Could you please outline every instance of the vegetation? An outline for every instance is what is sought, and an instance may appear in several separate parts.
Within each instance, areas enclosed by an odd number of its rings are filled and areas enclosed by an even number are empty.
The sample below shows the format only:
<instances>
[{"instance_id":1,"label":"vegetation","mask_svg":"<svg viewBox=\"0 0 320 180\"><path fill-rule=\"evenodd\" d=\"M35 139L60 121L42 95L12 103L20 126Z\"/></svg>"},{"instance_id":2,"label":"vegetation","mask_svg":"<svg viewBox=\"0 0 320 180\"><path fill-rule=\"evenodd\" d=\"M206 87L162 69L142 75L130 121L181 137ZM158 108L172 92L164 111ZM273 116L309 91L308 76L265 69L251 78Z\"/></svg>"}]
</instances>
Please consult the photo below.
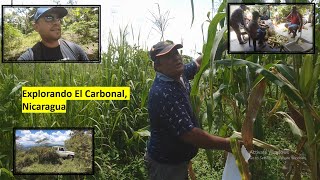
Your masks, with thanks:
<instances>
[{"instance_id":1,"label":"vegetation","mask_svg":"<svg viewBox=\"0 0 320 180\"><path fill-rule=\"evenodd\" d=\"M16 172L25 174L40 173L46 173L50 174L55 173L91 173L92 169L91 164L87 164L79 158L69 159L61 159L58 155L52 148L48 147L35 147L31 149L26 151L18 151L16 157Z\"/></svg>"},{"instance_id":2,"label":"vegetation","mask_svg":"<svg viewBox=\"0 0 320 180\"><path fill-rule=\"evenodd\" d=\"M72 135L71 133L71 138L65 141L65 147L70 151L76 152L76 158L82 159L82 160L86 162L86 165L90 167L92 160L92 148L93 150L92 141L92 134L89 134L88 131L73 130Z\"/></svg>"},{"instance_id":3,"label":"vegetation","mask_svg":"<svg viewBox=\"0 0 320 180\"><path fill-rule=\"evenodd\" d=\"M27 166L32 166L34 163L43 164L43 165L48 164L58 165L62 163L61 162L58 155L52 148L48 147L34 147L29 150L18 150L16 156L16 171L21 173L25 173L24 168L31 169L27 172L42 172L35 169L30 168ZM53 169L48 169L46 171L50 171Z\"/></svg>"},{"instance_id":4,"label":"vegetation","mask_svg":"<svg viewBox=\"0 0 320 180\"><path fill-rule=\"evenodd\" d=\"M231 55L226 53L227 31L225 24L226 13L224 11L227 1L223 1L216 14L210 21L208 32L209 36L203 49L203 60L200 72L193 81L192 101L202 128L213 134L226 137L231 136L243 139L247 148L252 150L253 157L247 166L237 155L238 162L244 177L250 177L254 179L284 179L288 178L299 179L319 179L319 139L320 125L319 120L320 90L319 69L320 65L319 50L320 36L316 35L316 55L261 54L249 55ZM12 127L95 127L95 155L94 159L95 169L95 176L85 176L86 179L146 179L146 170L144 166L143 157L149 133L148 128L147 99L149 90L155 75L154 71L145 49L135 46L130 46L126 40L126 28L117 39L111 36L107 53L102 55L102 64L4 64L0 66L0 117L1 121L0 138L3 142L0 147L0 158L1 178L14 177L9 170L13 168L12 155ZM19 88L23 85L28 86L129 86L131 90L131 101L72 101L68 102L67 114L21 114L21 92ZM198 179L217 179L221 178L225 157L224 152L202 150L193 160L193 168ZM85 177L73 176L57 176L49 177L55 179L81 179ZM30 156L28 160L24 159L22 163L29 164L35 161L35 157ZM33 176L14 176L24 179L31 179ZM239 147L233 146L234 152L239 152ZM317 20L316 32L320 29ZM203 164L205 158L209 162Z\"/></svg>"}]
</instances>

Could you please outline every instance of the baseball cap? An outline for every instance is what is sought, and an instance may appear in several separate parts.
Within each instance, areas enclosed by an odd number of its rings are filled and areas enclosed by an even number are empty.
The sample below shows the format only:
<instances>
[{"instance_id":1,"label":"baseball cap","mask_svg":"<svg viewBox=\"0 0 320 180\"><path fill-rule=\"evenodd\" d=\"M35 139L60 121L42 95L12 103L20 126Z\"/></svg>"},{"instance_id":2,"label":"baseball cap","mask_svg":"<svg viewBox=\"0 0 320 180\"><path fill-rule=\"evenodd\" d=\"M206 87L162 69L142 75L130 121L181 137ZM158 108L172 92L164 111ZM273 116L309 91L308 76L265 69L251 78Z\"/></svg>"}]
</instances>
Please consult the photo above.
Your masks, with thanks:
<instances>
[{"instance_id":1,"label":"baseball cap","mask_svg":"<svg viewBox=\"0 0 320 180\"><path fill-rule=\"evenodd\" d=\"M168 41L163 41L156 43L158 44L153 45L150 51L149 50L149 54L150 56L152 61L155 61L157 56L158 57L164 55L168 53L172 50L175 49L179 49L183 47L182 44L175 44L171 41L170 41L166 40Z\"/></svg>"},{"instance_id":2,"label":"baseball cap","mask_svg":"<svg viewBox=\"0 0 320 180\"><path fill-rule=\"evenodd\" d=\"M37 8L37 10L35 14L34 15L34 20L37 21L44 13L53 12L57 13L59 16L59 18L61 18L67 15L68 13L68 11L63 7L54 7L50 8L46 7L40 7L42 8Z\"/></svg>"}]
</instances>

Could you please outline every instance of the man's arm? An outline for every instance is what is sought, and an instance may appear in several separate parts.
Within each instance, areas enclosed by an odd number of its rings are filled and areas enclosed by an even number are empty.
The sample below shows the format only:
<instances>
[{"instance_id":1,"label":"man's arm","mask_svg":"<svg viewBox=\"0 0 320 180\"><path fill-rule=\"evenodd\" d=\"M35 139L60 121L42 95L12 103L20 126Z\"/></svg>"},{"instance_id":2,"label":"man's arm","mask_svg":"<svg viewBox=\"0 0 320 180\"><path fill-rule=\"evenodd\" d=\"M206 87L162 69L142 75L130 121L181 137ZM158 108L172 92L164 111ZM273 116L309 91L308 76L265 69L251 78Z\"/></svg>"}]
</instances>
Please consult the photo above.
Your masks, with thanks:
<instances>
[{"instance_id":1,"label":"man's arm","mask_svg":"<svg viewBox=\"0 0 320 180\"><path fill-rule=\"evenodd\" d=\"M292 13L291 11L288 16L286 18L287 21L291 21L291 17Z\"/></svg>"},{"instance_id":2,"label":"man's arm","mask_svg":"<svg viewBox=\"0 0 320 180\"><path fill-rule=\"evenodd\" d=\"M204 56L200 55L194 62L196 63L197 67L197 73L199 71L202 61L202 57Z\"/></svg>"},{"instance_id":3,"label":"man's arm","mask_svg":"<svg viewBox=\"0 0 320 180\"><path fill-rule=\"evenodd\" d=\"M245 26L245 18L246 18L244 14L244 12L242 9L241 11L239 19L240 17L240 24L244 26Z\"/></svg>"},{"instance_id":4,"label":"man's arm","mask_svg":"<svg viewBox=\"0 0 320 180\"><path fill-rule=\"evenodd\" d=\"M193 145L199 148L210 149L227 150L225 151L231 152L231 149L230 142L229 138L224 138L217 136L212 135L203 130L199 128L194 127L189 131L181 135L180 138L185 142Z\"/></svg>"},{"instance_id":5,"label":"man's arm","mask_svg":"<svg viewBox=\"0 0 320 180\"><path fill-rule=\"evenodd\" d=\"M300 23L299 28L299 32L301 32L303 26L303 22L302 15L301 14L297 12L297 13L299 20Z\"/></svg>"},{"instance_id":6,"label":"man's arm","mask_svg":"<svg viewBox=\"0 0 320 180\"><path fill-rule=\"evenodd\" d=\"M79 59L76 60L79 60L88 61L89 59L86 53L85 52L79 45L75 44L78 50L79 55Z\"/></svg>"},{"instance_id":7,"label":"man's arm","mask_svg":"<svg viewBox=\"0 0 320 180\"><path fill-rule=\"evenodd\" d=\"M31 48L30 48L25 52L17 59L18 61L29 60L33 60L33 50L32 52Z\"/></svg>"}]
</instances>

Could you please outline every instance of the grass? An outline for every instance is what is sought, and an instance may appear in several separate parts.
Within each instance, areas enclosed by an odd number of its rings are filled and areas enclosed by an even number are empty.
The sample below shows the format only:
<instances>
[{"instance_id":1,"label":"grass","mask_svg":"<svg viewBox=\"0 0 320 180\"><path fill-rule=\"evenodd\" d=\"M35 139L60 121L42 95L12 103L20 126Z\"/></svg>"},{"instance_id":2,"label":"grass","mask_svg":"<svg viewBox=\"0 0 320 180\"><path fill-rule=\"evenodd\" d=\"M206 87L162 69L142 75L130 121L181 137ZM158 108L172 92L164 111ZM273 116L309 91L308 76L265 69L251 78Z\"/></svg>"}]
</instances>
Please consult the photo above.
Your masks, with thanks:
<instances>
[{"instance_id":1,"label":"grass","mask_svg":"<svg viewBox=\"0 0 320 180\"><path fill-rule=\"evenodd\" d=\"M20 172L23 173L68 173L91 173L92 169L91 164L86 164L80 160L76 158L74 160L68 159L60 161L63 163L61 165L57 164L45 164L33 163L32 165L22 168Z\"/></svg>"},{"instance_id":2,"label":"grass","mask_svg":"<svg viewBox=\"0 0 320 180\"><path fill-rule=\"evenodd\" d=\"M123 41L119 41L115 40L114 43L109 45L109 53L102 55L102 64L3 64L0 68L0 118L4 120L1 122L0 137L5 144L1 143L0 154L0 166L6 169L12 169L13 163L10 157L12 157L12 127L95 127L95 155L96 177L116 177L121 175L123 177L142 177L146 175L143 169L143 161L139 153L144 152L146 137L141 137L133 134L141 128L145 128L148 124L148 117L146 107L146 98L151 84L148 78L154 76L154 72L149 61L148 56L146 52L137 48L132 48ZM24 82L26 86L131 86L131 101L67 101L67 114L21 114L21 90L11 93L12 89ZM32 164L34 165L23 170L28 171L31 169L42 170L40 164ZM109 166L115 166L116 171L109 171ZM135 77L130 75L135 73Z\"/></svg>"}]
</instances>

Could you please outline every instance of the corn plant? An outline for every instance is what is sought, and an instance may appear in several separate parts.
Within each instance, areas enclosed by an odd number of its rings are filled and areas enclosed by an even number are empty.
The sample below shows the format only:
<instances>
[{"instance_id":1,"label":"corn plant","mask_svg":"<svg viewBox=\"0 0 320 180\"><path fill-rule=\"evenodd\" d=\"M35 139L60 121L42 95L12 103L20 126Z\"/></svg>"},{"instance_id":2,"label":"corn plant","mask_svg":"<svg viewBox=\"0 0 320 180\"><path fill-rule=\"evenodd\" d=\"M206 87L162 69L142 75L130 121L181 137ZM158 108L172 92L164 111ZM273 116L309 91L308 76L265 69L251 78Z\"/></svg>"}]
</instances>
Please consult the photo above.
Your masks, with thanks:
<instances>
[{"instance_id":1,"label":"corn plant","mask_svg":"<svg viewBox=\"0 0 320 180\"><path fill-rule=\"evenodd\" d=\"M195 78L191 95L194 109L203 127L212 132L216 131L219 135L226 136L230 133L228 126L234 131L243 132L241 133L234 133L234 137L241 137L246 147L249 151L256 148L270 149L276 151L283 151L283 149L262 141L264 137L262 122L261 117L282 119L288 124L294 135L298 136L297 151L289 150L288 153L293 157L297 157L302 151L306 153L308 161L288 159L285 163L284 178L300 178L303 171L310 172L310 176L313 180L319 178L319 151L317 146L319 145L319 117L316 102L313 98L315 97L315 90L319 89L319 69L318 50L313 58L309 55L305 56L299 55L290 56L282 54L270 55L228 55L220 56L221 60L217 59L216 54L221 54L221 52L217 51L218 47L223 41L223 33L226 29L222 28L217 34L218 23L226 16L219 11L211 21L208 30L208 38L203 51L204 52L202 65L198 74ZM243 163L239 163L239 169L241 169L243 179L250 179L250 171L248 171L249 166ZM207 150L207 156L210 166L213 161L212 153ZM263 99L267 96L274 99L275 103ZM235 153L240 149L233 145ZM270 108L269 112L265 109L262 111L260 107L265 108ZM203 110L201 107L204 101L205 103ZM237 161L243 162L239 156ZM258 136L260 139L253 138ZM316 24L316 28L320 27ZM320 36L316 35L316 39Z\"/></svg>"}]
</instances>

